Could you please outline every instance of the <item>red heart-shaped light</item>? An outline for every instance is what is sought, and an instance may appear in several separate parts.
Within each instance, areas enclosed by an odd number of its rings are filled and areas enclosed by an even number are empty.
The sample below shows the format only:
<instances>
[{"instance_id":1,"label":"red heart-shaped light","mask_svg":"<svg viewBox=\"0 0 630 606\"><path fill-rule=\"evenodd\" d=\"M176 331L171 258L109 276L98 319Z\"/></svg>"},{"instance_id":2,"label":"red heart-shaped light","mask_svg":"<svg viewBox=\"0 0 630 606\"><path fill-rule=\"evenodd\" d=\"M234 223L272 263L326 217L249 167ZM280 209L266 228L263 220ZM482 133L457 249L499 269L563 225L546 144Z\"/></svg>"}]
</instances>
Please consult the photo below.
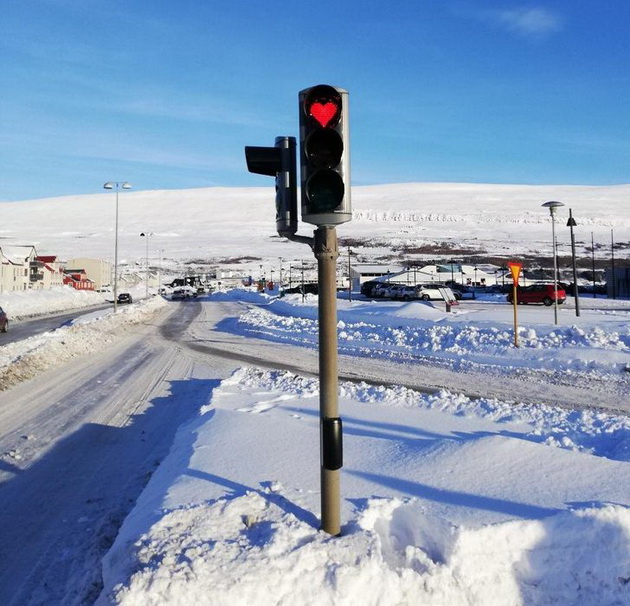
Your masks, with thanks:
<instances>
[{"instance_id":1,"label":"red heart-shaped light","mask_svg":"<svg viewBox=\"0 0 630 606\"><path fill-rule=\"evenodd\" d=\"M337 114L338 108L336 104L330 101L325 103L315 102L311 105L310 112L311 116L323 127L326 128L329 123L335 116Z\"/></svg>"}]
</instances>

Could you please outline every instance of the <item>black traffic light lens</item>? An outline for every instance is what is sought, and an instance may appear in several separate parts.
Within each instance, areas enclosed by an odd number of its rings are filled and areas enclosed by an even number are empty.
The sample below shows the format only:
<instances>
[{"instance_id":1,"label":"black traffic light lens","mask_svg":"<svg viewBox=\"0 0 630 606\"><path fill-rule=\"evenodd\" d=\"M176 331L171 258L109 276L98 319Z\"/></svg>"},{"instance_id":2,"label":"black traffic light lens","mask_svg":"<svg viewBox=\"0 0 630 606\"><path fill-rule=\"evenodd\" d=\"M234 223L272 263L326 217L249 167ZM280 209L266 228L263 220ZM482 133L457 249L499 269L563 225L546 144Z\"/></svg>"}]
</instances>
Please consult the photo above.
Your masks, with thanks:
<instances>
[{"instance_id":1,"label":"black traffic light lens","mask_svg":"<svg viewBox=\"0 0 630 606\"><path fill-rule=\"evenodd\" d=\"M334 168L340 164L343 152L343 142L339 134L334 130L316 130L310 134L305 143L305 154L314 167L318 169L323 168Z\"/></svg>"},{"instance_id":2,"label":"black traffic light lens","mask_svg":"<svg viewBox=\"0 0 630 606\"><path fill-rule=\"evenodd\" d=\"M326 85L319 85L312 88L304 101L304 110L307 116L313 119L321 128L332 128L336 126L341 116L342 102L340 94L333 87Z\"/></svg>"},{"instance_id":3,"label":"black traffic light lens","mask_svg":"<svg viewBox=\"0 0 630 606\"><path fill-rule=\"evenodd\" d=\"M308 180L306 184L306 192L309 203L309 211L316 213L331 211L335 209L343 201L344 195L344 184L342 179L339 174L331 170L326 169L314 173Z\"/></svg>"}]
</instances>

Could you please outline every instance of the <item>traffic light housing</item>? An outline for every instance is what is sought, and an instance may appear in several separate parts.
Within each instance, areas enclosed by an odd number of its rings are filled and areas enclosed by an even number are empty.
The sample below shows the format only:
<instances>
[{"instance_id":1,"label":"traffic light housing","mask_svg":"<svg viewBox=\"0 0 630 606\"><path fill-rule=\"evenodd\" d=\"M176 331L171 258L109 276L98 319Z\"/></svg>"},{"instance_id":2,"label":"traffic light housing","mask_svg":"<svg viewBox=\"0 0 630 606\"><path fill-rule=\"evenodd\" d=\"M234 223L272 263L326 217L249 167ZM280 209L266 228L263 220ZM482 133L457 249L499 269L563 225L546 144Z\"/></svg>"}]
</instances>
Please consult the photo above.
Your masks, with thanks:
<instances>
[{"instance_id":1,"label":"traffic light housing","mask_svg":"<svg viewBox=\"0 0 630 606\"><path fill-rule=\"evenodd\" d=\"M245 147L245 153L248 170L253 173L274 176L276 180L276 224L278 235L290 238L297 232L297 180L296 157L296 137L280 136L275 139L275 147Z\"/></svg>"},{"instance_id":2,"label":"traffic light housing","mask_svg":"<svg viewBox=\"0 0 630 606\"><path fill-rule=\"evenodd\" d=\"M319 226L332 226L352 220L350 188L349 135L348 92L343 89L326 85L318 85L299 92L301 187L301 213L303 221Z\"/></svg>"}]
</instances>

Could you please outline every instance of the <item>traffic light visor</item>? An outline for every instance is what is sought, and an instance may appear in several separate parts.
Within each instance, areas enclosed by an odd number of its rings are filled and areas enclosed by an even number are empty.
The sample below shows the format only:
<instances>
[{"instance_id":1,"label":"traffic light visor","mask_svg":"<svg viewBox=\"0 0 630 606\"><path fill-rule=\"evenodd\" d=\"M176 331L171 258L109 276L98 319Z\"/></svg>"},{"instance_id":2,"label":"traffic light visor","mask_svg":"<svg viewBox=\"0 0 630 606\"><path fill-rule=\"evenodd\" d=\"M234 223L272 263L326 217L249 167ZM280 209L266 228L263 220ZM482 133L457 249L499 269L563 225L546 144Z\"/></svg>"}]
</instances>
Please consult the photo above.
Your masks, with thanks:
<instances>
[{"instance_id":1,"label":"traffic light visor","mask_svg":"<svg viewBox=\"0 0 630 606\"><path fill-rule=\"evenodd\" d=\"M342 110L342 102L340 94L333 87L326 85L319 85L310 89L304 101L304 111L306 115L311 118L322 128L334 128L338 123L340 119Z\"/></svg>"}]
</instances>

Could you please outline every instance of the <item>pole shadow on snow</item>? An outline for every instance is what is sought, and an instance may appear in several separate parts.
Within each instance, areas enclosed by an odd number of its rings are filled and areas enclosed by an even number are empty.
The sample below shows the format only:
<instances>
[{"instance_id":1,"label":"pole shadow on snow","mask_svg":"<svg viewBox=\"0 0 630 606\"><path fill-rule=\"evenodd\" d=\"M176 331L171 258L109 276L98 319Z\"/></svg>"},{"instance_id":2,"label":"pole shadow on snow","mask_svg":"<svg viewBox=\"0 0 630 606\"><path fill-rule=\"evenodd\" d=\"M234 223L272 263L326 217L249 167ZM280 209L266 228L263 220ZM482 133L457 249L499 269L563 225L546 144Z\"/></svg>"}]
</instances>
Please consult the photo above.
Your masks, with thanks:
<instances>
[{"instance_id":1,"label":"pole shadow on snow","mask_svg":"<svg viewBox=\"0 0 630 606\"><path fill-rule=\"evenodd\" d=\"M207 481L227 489L231 493L225 496L229 498L236 498L251 492L259 494L263 499L273 504L286 513L291 514L301 521L315 528L319 528L319 519L311 512L299 506L282 495L265 489L271 486L271 482L261 482L262 489L251 487L220 476L203 471L188 468L185 475L195 478Z\"/></svg>"},{"instance_id":2,"label":"pole shadow on snow","mask_svg":"<svg viewBox=\"0 0 630 606\"><path fill-rule=\"evenodd\" d=\"M177 428L210 401L212 391L221 381L189 379L170 382L170 395L152 399L142 412L131 416L127 424L121 427L95 423L84 423L29 466L18 471L16 465L3 465L5 471L14 472L13 476L0 484L0 604L20 604L29 603L62 604L71 598L72 603L93 603L102 588L101 560L112 544L124 519L129 513L157 467L170 450Z\"/></svg>"},{"instance_id":3,"label":"pole shadow on snow","mask_svg":"<svg viewBox=\"0 0 630 606\"><path fill-rule=\"evenodd\" d=\"M475 431L469 432L457 431L440 433L423 429L416 426L367 420L342 414L343 428L344 435L350 435L369 438L394 440L402 442L416 442L420 440L427 442L438 440L467 441L488 437L497 436L507 437L535 442L539 441L524 434L503 430L494 432L490 431ZM288 406L279 404L277 408L305 416L319 417L319 410Z\"/></svg>"},{"instance_id":4,"label":"pole shadow on snow","mask_svg":"<svg viewBox=\"0 0 630 606\"><path fill-rule=\"evenodd\" d=\"M422 483L381 474L346 469L345 473L383 486L389 489L400 492L406 495L445 504L490 511L528 519L539 519L561 512L561 509L544 507L502 499L432 487Z\"/></svg>"}]
</instances>

